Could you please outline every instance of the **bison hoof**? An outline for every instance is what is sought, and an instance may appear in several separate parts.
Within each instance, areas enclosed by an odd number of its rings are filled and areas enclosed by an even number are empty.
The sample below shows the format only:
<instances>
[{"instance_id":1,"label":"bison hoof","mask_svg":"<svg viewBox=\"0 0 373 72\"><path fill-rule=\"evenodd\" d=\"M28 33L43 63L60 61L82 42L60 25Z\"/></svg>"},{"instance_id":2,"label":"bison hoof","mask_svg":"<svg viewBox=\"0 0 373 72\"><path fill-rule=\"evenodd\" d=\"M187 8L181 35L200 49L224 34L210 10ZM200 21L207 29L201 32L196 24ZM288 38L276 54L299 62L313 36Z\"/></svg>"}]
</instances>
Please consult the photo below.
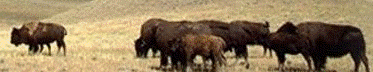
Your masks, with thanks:
<instances>
[{"instance_id":1,"label":"bison hoof","mask_svg":"<svg viewBox=\"0 0 373 72\"><path fill-rule=\"evenodd\" d=\"M247 64L245 67L247 68L245 69L249 69L250 65L251 64Z\"/></svg>"}]
</instances>

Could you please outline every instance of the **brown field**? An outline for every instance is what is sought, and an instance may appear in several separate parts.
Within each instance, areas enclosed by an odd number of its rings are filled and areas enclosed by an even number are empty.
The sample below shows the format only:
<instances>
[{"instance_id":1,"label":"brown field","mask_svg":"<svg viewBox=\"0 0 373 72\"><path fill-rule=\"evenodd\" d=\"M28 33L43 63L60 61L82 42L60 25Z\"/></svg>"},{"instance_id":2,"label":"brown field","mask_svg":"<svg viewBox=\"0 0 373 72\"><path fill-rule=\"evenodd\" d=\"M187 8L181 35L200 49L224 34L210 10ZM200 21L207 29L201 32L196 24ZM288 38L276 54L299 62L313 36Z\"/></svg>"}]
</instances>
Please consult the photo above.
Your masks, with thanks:
<instances>
[{"instance_id":1,"label":"brown field","mask_svg":"<svg viewBox=\"0 0 373 72\"><path fill-rule=\"evenodd\" d=\"M134 45L133 41L139 37L139 32L141 24L149 18L161 18L174 21L181 20L189 20L194 21L206 19L210 19L219 20L227 22L234 20L244 20L260 22L269 21L271 26L269 30L275 31L286 21L291 21L297 23L304 21L319 21L331 23L349 24L361 28L363 31L367 45L367 54L369 59L371 71L373 71L373 37L372 33L373 23L373 0L233 0L156 0L158 1L150 0L24 0L2 0L0 4L0 71L23 72L57 72L79 72L89 72L93 71L98 72L115 72L119 71L132 72L148 72L161 71L151 68L159 66L159 58L153 58L143 59L135 58ZM22 23L34 20L40 20L44 22L49 22L60 23L68 29L68 35L64 38L67 45L67 57L61 53L56 55L57 47L55 43L52 44L52 56L44 55L49 52L45 49L42 54L32 55L28 55L28 46L24 45L17 47L10 44L10 34L12 27L19 27ZM248 45L250 68L246 70L242 65L238 65L223 68L223 72L266 72L277 71L277 59L275 54L273 58L265 57L260 57L263 51L262 46L256 45ZM351 56L347 55L341 58L328 58L326 66L327 70L342 72L347 72L353 69L353 62ZM301 55L287 55L286 68L299 71L308 69L306 63ZM230 64L236 59L231 58L235 54L228 52L226 55ZM365 71L365 67L361 65L359 71ZM201 58L197 58L197 63L202 63Z\"/></svg>"}]
</instances>

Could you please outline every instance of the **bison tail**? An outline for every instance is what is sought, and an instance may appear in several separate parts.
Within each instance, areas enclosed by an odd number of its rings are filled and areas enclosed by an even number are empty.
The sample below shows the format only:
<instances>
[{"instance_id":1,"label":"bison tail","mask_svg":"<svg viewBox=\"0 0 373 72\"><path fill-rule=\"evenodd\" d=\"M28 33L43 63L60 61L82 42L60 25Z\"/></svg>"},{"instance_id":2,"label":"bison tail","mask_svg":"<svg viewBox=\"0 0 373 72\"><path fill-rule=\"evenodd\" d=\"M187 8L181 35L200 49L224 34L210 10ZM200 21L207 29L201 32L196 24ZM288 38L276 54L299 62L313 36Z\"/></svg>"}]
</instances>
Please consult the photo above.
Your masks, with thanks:
<instances>
[{"instance_id":1,"label":"bison tail","mask_svg":"<svg viewBox=\"0 0 373 72\"><path fill-rule=\"evenodd\" d=\"M265 21L266 27L265 25L266 28L270 27L269 22L267 21Z\"/></svg>"}]
</instances>

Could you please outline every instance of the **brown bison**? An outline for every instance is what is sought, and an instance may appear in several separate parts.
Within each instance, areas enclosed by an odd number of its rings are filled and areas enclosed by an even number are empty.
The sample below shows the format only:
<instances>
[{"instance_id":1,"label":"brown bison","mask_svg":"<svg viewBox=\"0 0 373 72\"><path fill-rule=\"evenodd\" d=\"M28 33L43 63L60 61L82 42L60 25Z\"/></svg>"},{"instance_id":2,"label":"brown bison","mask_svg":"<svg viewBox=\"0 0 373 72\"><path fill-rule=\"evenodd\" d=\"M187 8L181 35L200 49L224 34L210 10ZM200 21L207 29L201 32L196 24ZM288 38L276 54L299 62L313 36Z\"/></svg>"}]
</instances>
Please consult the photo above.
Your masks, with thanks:
<instances>
[{"instance_id":1,"label":"brown bison","mask_svg":"<svg viewBox=\"0 0 373 72\"><path fill-rule=\"evenodd\" d=\"M135 46L137 50L138 51L136 52L145 53L144 49L151 48L149 47L157 49L161 51L161 62L160 67L163 68L168 64L168 58L170 55L170 51L169 46L171 46L167 44L167 42L182 35L182 33L187 32L189 28L187 28L187 26L182 25L185 23L191 23L193 22L184 21L180 21L170 22L159 19L154 18L149 20L142 26L141 33L142 33L140 37L136 42ZM177 60L173 60L171 61L176 61ZM171 59L173 59L172 57ZM171 62L173 63L175 62Z\"/></svg>"},{"instance_id":2,"label":"brown bison","mask_svg":"<svg viewBox=\"0 0 373 72\"><path fill-rule=\"evenodd\" d=\"M354 71L358 72L361 61L363 62L367 72L369 72L369 64L368 60L366 56L366 46L364 38L362 32L359 28L353 26L347 25L339 25L331 24L320 22L302 22L297 25L297 31L301 33L305 33L306 35L310 40L310 41L314 46L314 47L308 50L314 62L315 69L317 70L321 70L321 68L325 68L325 65L327 56L332 57L341 57L349 53L350 53L355 63L355 67Z\"/></svg>"},{"instance_id":3,"label":"brown bison","mask_svg":"<svg viewBox=\"0 0 373 72\"><path fill-rule=\"evenodd\" d=\"M51 51L50 44L52 42L57 41L58 50L57 53L59 53L61 47L63 47L64 53L65 56L66 54L66 46L64 40L63 40L65 35L67 35L67 31L66 30L63 26L57 24L51 23L35 22L31 22L23 25L20 29L14 28L13 29L11 33L11 44L13 44L16 46L17 46L23 43L29 45L29 51L33 50L33 51L35 54L38 50L38 45L42 46L41 47L41 52L43 49L43 44L47 44L49 52L49 55L51 55Z\"/></svg>"},{"instance_id":4,"label":"brown bison","mask_svg":"<svg viewBox=\"0 0 373 72\"><path fill-rule=\"evenodd\" d=\"M237 61L233 64L235 64L238 62L238 58L244 57L245 61L247 64L246 68L249 68L247 47L245 46L248 44L259 44L263 45L265 44L265 40L269 33L269 22L261 23L245 21L232 21L232 22L228 24L228 23L218 21L210 20L201 20L203 21L198 21L198 23L202 23L207 25L211 28L213 36L214 35L219 36L223 38L227 44L227 47L224 51L232 50L230 49L233 48L235 49L236 57Z\"/></svg>"},{"instance_id":5,"label":"brown bison","mask_svg":"<svg viewBox=\"0 0 373 72\"><path fill-rule=\"evenodd\" d=\"M140 33L140 37L134 42L135 44L136 55L137 57L141 57L146 58L147 56L148 50L151 49L152 49L153 53L153 57L155 57L155 55L158 50L158 49L154 47L157 45L153 45L154 43L152 42L155 42L154 38L155 32L158 26L166 23L166 25L168 21L166 21L162 19L156 18L152 18L154 19L150 19L145 22L141 27Z\"/></svg>"},{"instance_id":6,"label":"brown bison","mask_svg":"<svg viewBox=\"0 0 373 72\"><path fill-rule=\"evenodd\" d=\"M181 25L181 23L186 23L190 21L177 21L171 22L173 21L168 21L158 18L154 18L147 20L141 27L140 33L140 37L134 41L135 45L136 55L138 57L146 58L148 53L149 49L152 49L153 53L153 57L155 57L156 53L161 49L157 48L157 47L155 39L155 35L157 28L161 26L164 27L164 26L166 27L170 25Z\"/></svg>"},{"instance_id":7,"label":"brown bison","mask_svg":"<svg viewBox=\"0 0 373 72\"><path fill-rule=\"evenodd\" d=\"M268 45L265 45L274 50L278 58L279 65L279 69L280 71L284 71L284 63L286 59L285 57L285 53L292 54L297 54L301 53L304 57L305 60L307 61L309 69L312 69L310 62L311 64L311 62L308 49L310 49L312 46L309 40L305 34L303 34L296 32L297 29L292 23L288 22L282 26L275 32L270 34L267 41Z\"/></svg>"},{"instance_id":8,"label":"brown bison","mask_svg":"<svg viewBox=\"0 0 373 72\"><path fill-rule=\"evenodd\" d=\"M251 24L245 24L245 26L241 25L231 24L219 21L209 20L204 20L195 22L185 21L179 21L171 22L167 21L157 18L152 18L154 19L150 19L144 23L141 28L141 34L139 39L135 40L135 46L137 55L144 55L144 54L148 48L155 48L161 51L161 67L167 65L167 57L169 54L169 46L166 42L178 37L184 33L184 32L188 32L192 31L196 33L206 34L210 34L221 37L227 42L227 46L226 50L233 47L241 50L236 50L238 55L245 55L245 54L242 53L246 53L246 63L248 64L247 57L247 52L246 48L246 44L255 43L259 43L264 41L265 37L256 37L259 36L265 36L269 34L267 33L255 33L258 32L267 32L265 31L254 31L257 30L261 30L263 29L269 31L268 29L269 25L260 23L261 24L257 24L258 26L247 26ZM241 28L243 27L248 27L246 28ZM250 22L246 22L244 23L248 23ZM256 25L256 24L252 24L252 25ZM252 30L249 29L254 29ZM264 34L262 35L259 34ZM262 39L259 38L264 38ZM178 60L173 60L176 61Z\"/></svg>"},{"instance_id":9,"label":"brown bison","mask_svg":"<svg viewBox=\"0 0 373 72\"><path fill-rule=\"evenodd\" d=\"M209 58L212 60L213 64L213 71L216 71L216 68L218 68L217 62L218 63L226 64L225 57L224 59L223 52L223 48L227 47L226 46L225 41L221 38L217 36L206 34L186 34L186 35L180 38L177 38L172 41L169 42L170 45L172 45L171 49L173 53L172 55L178 57L176 58L180 58L181 61L180 61L183 67L183 71L186 71L194 67L191 67L194 59L195 55L200 55L204 58L204 62L206 66L206 59Z\"/></svg>"}]
</instances>

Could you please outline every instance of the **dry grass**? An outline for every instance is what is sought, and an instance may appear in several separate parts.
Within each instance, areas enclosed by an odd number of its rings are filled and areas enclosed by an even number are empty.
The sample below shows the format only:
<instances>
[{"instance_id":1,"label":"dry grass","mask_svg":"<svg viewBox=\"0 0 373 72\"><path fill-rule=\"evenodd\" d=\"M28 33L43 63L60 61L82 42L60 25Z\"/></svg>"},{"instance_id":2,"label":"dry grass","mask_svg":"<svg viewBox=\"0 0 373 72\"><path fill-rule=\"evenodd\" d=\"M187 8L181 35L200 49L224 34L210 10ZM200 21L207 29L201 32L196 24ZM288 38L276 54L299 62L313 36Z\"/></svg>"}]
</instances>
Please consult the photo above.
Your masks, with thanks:
<instances>
[{"instance_id":1,"label":"dry grass","mask_svg":"<svg viewBox=\"0 0 373 72\"><path fill-rule=\"evenodd\" d=\"M139 29L142 23L148 19L155 17L170 20L191 20L193 21L205 19L212 19L225 21L240 20L256 21L258 22L269 21L271 25L270 30L274 31L286 21L290 21L298 23L304 21L320 21L332 23L348 23L362 29L364 33L367 46L367 52L370 62L373 62L372 37L373 19L372 0L357 0L353 1L347 0L262 0L238 0L234 1L222 0L161 0L157 1L149 0L127 0L123 1L107 0L48 0L41 0L19 1L7 0L0 3L2 5L0 14L2 17L0 21L0 71L67 71L71 72L82 71L137 71L141 72L156 71L160 71L151 68L159 65L159 58L138 59L133 57L135 56L133 42L139 35ZM29 20L41 20L47 22L51 22L60 23L68 29L68 34L65 39L67 46L67 56L65 57L61 54L56 54L57 49L56 44L52 44L52 56L46 56L47 50L40 54L32 56L27 55L27 46L23 45L19 47L10 44L10 32L12 27ZM231 67L226 67L223 71L229 72L252 71L259 72L276 71L277 65L277 58L258 57L262 55L262 50L261 46L249 46L249 60L251 64L250 69L246 69L242 66L238 65ZM344 72L353 69L353 62L349 55L339 58L329 58L326 66L328 70L334 70ZM301 55L287 55L287 68L298 70L304 70L308 68ZM228 58L230 64L236 59ZM228 57L235 56L231 53L226 53ZM365 67L361 66L360 70L365 72ZM198 63L201 63L200 58L198 58ZM372 70L373 63L370 64Z\"/></svg>"}]
</instances>

